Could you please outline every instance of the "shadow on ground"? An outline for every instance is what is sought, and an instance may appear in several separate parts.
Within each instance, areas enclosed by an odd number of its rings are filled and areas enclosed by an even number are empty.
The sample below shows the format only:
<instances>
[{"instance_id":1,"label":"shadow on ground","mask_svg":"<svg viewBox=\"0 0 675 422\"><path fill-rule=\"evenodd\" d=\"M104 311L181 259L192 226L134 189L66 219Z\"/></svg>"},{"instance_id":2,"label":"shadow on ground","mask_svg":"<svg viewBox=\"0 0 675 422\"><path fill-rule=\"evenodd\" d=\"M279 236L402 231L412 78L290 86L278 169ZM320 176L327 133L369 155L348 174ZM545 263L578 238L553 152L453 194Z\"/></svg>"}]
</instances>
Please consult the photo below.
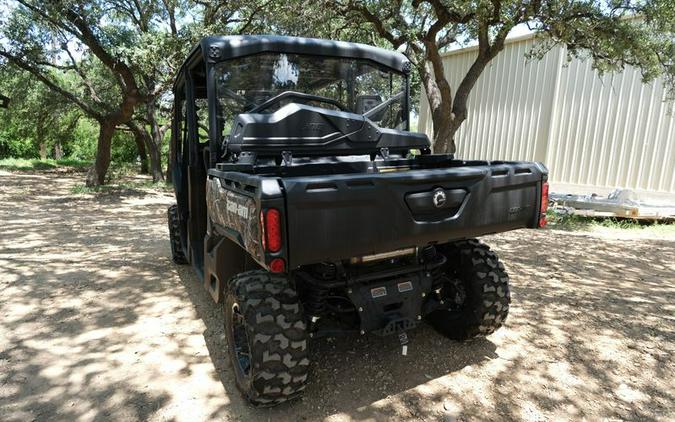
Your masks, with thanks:
<instances>
[{"instance_id":1,"label":"shadow on ground","mask_svg":"<svg viewBox=\"0 0 675 422\"><path fill-rule=\"evenodd\" d=\"M361 336L317 340L310 343L312 360L310 382L304 399L272 409L251 409L236 392L226 353L221 306L213 304L190 269L170 263L164 215L171 196L140 190L71 196L70 190L83 177L1 173L0 188L0 420L280 420L448 419L521 420L600 418L663 420L675 418L675 276L675 239L616 240L610 237L551 231L520 231L484 239L500 254L511 276L513 304L507 326L488 338L464 343L449 342L425 326L410 333L409 356L402 356L396 338Z\"/></svg>"},{"instance_id":2,"label":"shadow on ground","mask_svg":"<svg viewBox=\"0 0 675 422\"><path fill-rule=\"evenodd\" d=\"M401 394L431 380L496 357L495 344L484 338L461 344L437 336L430 327L424 326L410 334L409 356L403 356L397 337L361 336L356 335L336 338L324 338L312 340L310 345L311 361L310 371L312 380L308 386L303 399L271 409L247 409L251 416L270 416L275 420L295 420L299 417L313 419L326 417L335 413L344 413L358 419L370 417L391 417L402 416L396 408L370 406L375 402ZM230 372L223 327L224 321L220 306L213 304L208 295L190 269L184 267L179 270L182 283L196 308L197 315L203 320L206 326L205 336L206 344L220 380L226 390L234 392L235 384ZM411 415L425 415L428 411L426 403L415 399L416 394L412 393L405 400L406 411ZM213 417L227 410L226 406L214 412Z\"/></svg>"}]
</instances>

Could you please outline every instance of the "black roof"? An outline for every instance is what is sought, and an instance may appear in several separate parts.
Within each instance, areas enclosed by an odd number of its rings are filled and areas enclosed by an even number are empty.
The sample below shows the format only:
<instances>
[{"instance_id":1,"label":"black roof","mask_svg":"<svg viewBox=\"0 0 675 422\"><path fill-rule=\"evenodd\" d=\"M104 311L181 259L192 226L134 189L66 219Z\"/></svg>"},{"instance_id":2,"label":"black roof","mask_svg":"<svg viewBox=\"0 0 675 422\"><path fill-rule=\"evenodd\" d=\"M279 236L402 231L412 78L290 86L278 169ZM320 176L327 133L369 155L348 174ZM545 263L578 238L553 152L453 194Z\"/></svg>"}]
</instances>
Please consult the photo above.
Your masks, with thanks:
<instances>
[{"instance_id":1,"label":"black roof","mask_svg":"<svg viewBox=\"0 0 675 422\"><path fill-rule=\"evenodd\" d=\"M349 58L367 59L393 69L406 73L410 71L410 65L406 57L402 53L363 44L312 38L266 35L244 35L242 36L212 36L204 38L194 47L183 66L195 60L200 51L204 53L204 59L210 62L214 62L266 52L276 52L333 56Z\"/></svg>"}]
</instances>

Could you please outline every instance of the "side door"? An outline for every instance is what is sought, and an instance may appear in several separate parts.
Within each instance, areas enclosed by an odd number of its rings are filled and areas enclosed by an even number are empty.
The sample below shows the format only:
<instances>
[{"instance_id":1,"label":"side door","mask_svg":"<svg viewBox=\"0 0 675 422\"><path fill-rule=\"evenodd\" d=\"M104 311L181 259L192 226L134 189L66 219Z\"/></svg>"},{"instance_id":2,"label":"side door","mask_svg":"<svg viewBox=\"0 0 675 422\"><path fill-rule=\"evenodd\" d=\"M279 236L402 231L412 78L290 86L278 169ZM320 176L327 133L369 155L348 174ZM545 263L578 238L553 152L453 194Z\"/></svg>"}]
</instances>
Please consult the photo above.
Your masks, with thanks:
<instances>
[{"instance_id":1,"label":"side door","mask_svg":"<svg viewBox=\"0 0 675 422\"><path fill-rule=\"evenodd\" d=\"M187 124L187 119L186 88L184 83L177 84L174 90L174 103L170 150L170 169L177 202L180 225L180 231L181 245L185 255L189 260L190 256L189 251L187 223L189 212L188 189L188 174L189 150Z\"/></svg>"},{"instance_id":2,"label":"side door","mask_svg":"<svg viewBox=\"0 0 675 422\"><path fill-rule=\"evenodd\" d=\"M206 220L207 216L206 199L206 186L207 166L209 161L208 112L208 107L206 95L206 83L205 64L200 61L196 66L186 71L185 95L187 132L185 147L182 156L187 163L182 167L186 168L187 203L188 207L187 224L187 235L188 251L192 265L197 270L198 274L203 275L204 257L204 238L206 234Z\"/></svg>"}]
</instances>

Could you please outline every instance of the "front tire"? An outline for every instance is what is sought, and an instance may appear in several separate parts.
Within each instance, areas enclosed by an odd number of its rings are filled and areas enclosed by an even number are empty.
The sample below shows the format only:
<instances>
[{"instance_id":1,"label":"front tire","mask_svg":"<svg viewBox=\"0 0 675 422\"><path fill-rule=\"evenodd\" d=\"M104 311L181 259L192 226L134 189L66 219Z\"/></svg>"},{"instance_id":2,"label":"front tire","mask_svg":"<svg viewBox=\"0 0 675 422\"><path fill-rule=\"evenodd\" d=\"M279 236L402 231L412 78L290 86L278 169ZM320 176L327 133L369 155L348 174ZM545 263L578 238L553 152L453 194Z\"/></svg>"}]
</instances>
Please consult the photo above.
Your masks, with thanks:
<instances>
[{"instance_id":1,"label":"front tire","mask_svg":"<svg viewBox=\"0 0 675 422\"><path fill-rule=\"evenodd\" d=\"M440 292L440 297L449 309L435 310L426 317L428 322L439 332L449 338L456 340L463 340L491 334L501 327L507 317L510 303L509 278L497 256L488 246L476 240L469 240L447 244L437 248L447 257L447 264L443 269L446 280Z\"/></svg>"},{"instance_id":2,"label":"front tire","mask_svg":"<svg viewBox=\"0 0 675 422\"><path fill-rule=\"evenodd\" d=\"M252 404L258 406L272 406L300 396L306 385L309 363L307 345L307 330L298 296L284 276L274 275L262 270L255 270L238 274L229 281L225 301L225 328L229 352L237 386Z\"/></svg>"}]
</instances>

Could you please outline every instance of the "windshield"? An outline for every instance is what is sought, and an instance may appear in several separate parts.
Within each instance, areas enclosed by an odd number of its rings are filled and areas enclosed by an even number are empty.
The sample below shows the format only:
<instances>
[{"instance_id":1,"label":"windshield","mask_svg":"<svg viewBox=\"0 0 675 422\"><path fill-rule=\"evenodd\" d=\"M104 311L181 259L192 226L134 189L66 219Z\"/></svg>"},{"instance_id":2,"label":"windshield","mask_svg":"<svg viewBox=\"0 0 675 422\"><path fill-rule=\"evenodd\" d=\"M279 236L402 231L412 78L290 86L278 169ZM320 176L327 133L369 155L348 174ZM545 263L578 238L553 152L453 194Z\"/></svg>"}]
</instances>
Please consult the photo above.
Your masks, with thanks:
<instances>
[{"instance_id":1,"label":"windshield","mask_svg":"<svg viewBox=\"0 0 675 422\"><path fill-rule=\"evenodd\" d=\"M215 66L217 94L219 101L219 114L224 131L227 132L235 115L246 112L271 113L289 103L301 103L331 109L340 109L364 115L382 127L404 129L407 117L403 108L405 97L405 75L367 60L279 53L264 53L221 62ZM283 95L276 99L272 98L289 91L310 95Z\"/></svg>"}]
</instances>

